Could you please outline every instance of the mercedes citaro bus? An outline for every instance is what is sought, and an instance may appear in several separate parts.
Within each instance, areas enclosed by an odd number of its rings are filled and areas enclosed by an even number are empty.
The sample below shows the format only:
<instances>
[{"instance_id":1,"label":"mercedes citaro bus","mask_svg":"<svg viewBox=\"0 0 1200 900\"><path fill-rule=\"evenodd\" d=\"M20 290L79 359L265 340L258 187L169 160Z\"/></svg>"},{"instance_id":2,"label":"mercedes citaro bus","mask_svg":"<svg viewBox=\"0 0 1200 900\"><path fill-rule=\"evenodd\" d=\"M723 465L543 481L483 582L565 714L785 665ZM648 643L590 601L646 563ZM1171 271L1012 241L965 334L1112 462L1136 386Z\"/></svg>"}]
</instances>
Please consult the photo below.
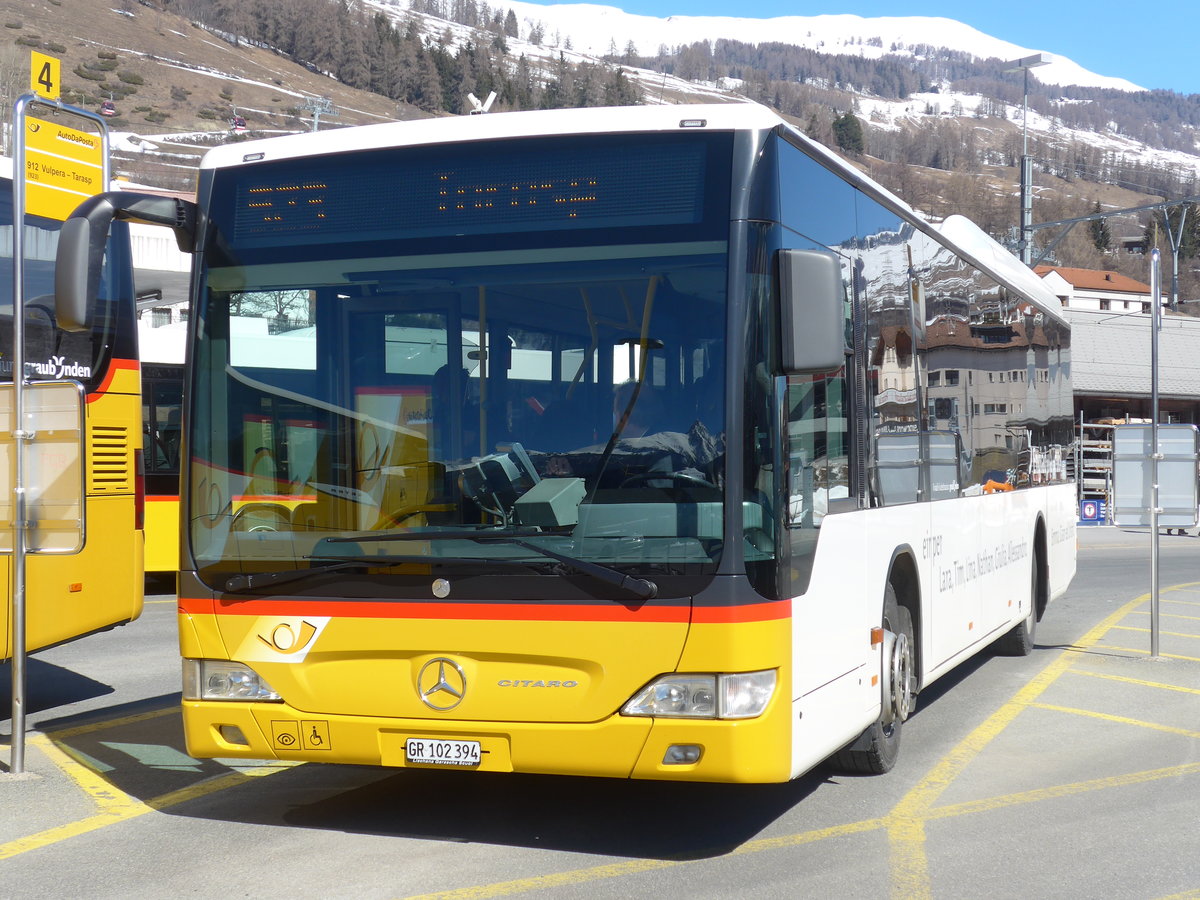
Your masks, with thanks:
<instances>
[{"instance_id":1,"label":"mercedes citaro bus","mask_svg":"<svg viewBox=\"0 0 1200 900\"><path fill-rule=\"evenodd\" d=\"M191 754L414 767L726 782L786 782L826 759L860 772L889 770L919 691L985 647L1026 655L1047 604L1066 589L1075 569L1070 330L1042 283L968 221L925 222L900 200L761 106L729 104L491 114L352 128L223 146L204 157L195 205L116 193L105 201L120 216L171 226L195 259L182 461L183 540L179 599L185 736ZM59 253L82 272L103 215Z\"/></svg>"}]
</instances>

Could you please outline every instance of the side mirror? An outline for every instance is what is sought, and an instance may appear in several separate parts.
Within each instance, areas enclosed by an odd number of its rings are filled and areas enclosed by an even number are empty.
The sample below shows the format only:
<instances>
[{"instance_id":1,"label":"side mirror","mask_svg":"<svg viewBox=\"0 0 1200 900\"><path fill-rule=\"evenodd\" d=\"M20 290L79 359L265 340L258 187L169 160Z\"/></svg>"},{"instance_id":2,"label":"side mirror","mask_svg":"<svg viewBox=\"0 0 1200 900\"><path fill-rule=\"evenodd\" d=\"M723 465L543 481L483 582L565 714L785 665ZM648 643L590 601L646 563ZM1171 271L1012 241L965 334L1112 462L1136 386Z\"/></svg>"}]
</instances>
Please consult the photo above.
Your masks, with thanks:
<instances>
[{"instance_id":1,"label":"side mirror","mask_svg":"<svg viewBox=\"0 0 1200 900\"><path fill-rule=\"evenodd\" d=\"M54 308L58 327L67 332L82 332L90 328L91 311L97 292L104 247L107 241L107 221L98 244L98 259L93 259L91 223L85 218L68 218L61 227L56 255Z\"/></svg>"},{"instance_id":2,"label":"side mirror","mask_svg":"<svg viewBox=\"0 0 1200 900\"><path fill-rule=\"evenodd\" d=\"M55 270L55 313L59 328L68 331L84 331L90 328L92 312L98 291L104 252L113 219L161 225L174 229L179 250L190 252L195 248L196 208L193 203L170 197L118 191L100 194L82 202L64 223L60 231Z\"/></svg>"},{"instance_id":3,"label":"side mirror","mask_svg":"<svg viewBox=\"0 0 1200 900\"><path fill-rule=\"evenodd\" d=\"M834 253L824 251L792 249L778 251L778 277L782 350L781 362L784 374L816 374L833 372L845 366L846 346L844 302L845 295L840 262Z\"/></svg>"}]
</instances>

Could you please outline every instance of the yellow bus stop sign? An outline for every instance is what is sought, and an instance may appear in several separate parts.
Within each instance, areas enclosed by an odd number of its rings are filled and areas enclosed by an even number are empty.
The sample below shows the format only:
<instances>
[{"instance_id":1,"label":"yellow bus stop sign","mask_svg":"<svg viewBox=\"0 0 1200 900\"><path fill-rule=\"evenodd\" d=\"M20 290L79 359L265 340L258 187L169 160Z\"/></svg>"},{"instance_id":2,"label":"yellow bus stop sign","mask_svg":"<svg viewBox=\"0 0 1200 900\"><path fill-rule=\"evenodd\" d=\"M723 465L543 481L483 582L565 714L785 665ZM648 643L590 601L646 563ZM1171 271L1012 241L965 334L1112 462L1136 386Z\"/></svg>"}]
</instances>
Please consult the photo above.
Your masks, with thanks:
<instances>
[{"instance_id":1,"label":"yellow bus stop sign","mask_svg":"<svg viewBox=\"0 0 1200 900\"><path fill-rule=\"evenodd\" d=\"M34 51L31 55L31 64L30 87L32 92L43 99L56 100L60 97L60 61L56 58Z\"/></svg>"},{"instance_id":2,"label":"yellow bus stop sign","mask_svg":"<svg viewBox=\"0 0 1200 900\"><path fill-rule=\"evenodd\" d=\"M55 122L25 117L25 147L26 213L65 221L81 201L103 191L103 148L101 135L72 129Z\"/></svg>"}]
</instances>

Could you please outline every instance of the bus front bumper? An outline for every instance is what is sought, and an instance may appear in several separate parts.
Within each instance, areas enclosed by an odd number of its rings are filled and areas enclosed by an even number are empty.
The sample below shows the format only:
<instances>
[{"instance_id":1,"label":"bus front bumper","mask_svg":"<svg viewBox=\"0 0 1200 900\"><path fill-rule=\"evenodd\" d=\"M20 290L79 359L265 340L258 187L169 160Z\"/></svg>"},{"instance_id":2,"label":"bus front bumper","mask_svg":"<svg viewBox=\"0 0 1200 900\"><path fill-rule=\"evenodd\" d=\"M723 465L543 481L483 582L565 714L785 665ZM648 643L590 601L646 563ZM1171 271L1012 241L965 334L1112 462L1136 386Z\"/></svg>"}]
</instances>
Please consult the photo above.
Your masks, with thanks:
<instances>
[{"instance_id":1,"label":"bus front bumper","mask_svg":"<svg viewBox=\"0 0 1200 900\"><path fill-rule=\"evenodd\" d=\"M183 722L188 753L197 758L242 758L321 762L422 769L465 768L474 771L572 775L707 782L780 782L789 780L791 764L786 717L768 715L748 720L656 719L615 715L596 723L530 723L400 719L305 714L284 704L183 701ZM406 749L410 740L479 743L478 765L410 763Z\"/></svg>"}]
</instances>

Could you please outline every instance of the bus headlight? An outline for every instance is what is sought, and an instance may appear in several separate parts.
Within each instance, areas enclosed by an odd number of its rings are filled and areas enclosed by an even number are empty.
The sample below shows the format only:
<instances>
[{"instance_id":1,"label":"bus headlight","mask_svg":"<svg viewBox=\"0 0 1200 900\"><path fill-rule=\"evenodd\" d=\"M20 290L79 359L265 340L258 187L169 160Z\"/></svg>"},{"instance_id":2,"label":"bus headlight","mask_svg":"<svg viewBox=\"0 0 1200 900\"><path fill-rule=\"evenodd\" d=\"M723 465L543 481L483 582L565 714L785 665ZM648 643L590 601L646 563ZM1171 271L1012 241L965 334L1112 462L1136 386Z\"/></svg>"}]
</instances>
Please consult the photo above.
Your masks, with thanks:
<instances>
[{"instance_id":1,"label":"bus headlight","mask_svg":"<svg viewBox=\"0 0 1200 900\"><path fill-rule=\"evenodd\" d=\"M752 673L665 675L654 680L630 699L621 710L622 715L637 716L731 719L752 718L762 714L774 693L776 682L776 670L766 670Z\"/></svg>"},{"instance_id":2,"label":"bus headlight","mask_svg":"<svg viewBox=\"0 0 1200 900\"><path fill-rule=\"evenodd\" d=\"M262 677L247 665L228 661L183 659L182 695L184 700L272 701L277 701L281 698Z\"/></svg>"}]
</instances>

